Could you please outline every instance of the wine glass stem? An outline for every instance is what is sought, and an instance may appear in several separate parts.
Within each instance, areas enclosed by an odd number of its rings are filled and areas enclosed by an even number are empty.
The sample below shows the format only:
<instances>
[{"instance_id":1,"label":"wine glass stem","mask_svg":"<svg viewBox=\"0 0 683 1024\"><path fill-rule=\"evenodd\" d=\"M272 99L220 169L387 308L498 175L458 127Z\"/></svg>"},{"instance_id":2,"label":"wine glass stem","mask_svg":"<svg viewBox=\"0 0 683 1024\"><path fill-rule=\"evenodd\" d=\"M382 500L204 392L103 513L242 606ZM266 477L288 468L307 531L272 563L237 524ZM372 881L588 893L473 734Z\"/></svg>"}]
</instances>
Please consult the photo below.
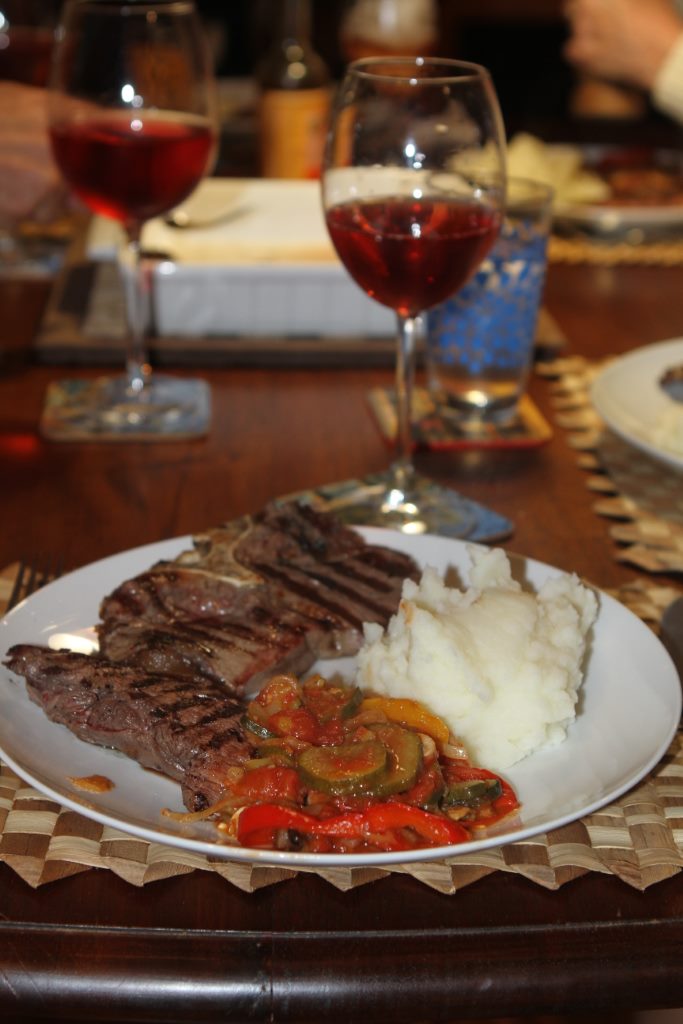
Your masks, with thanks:
<instances>
[{"instance_id":1,"label":"wine glass stem","mask_svg":"<svg viewBox=\"0 0 683 1024\"><path fill-rule=\"evenodd\" d=\"M128 244L130 263L130 274L127 282L128 336L126 359L126 370L129 391L138 396L150 381L151 372L146 343L146 333L149 320L152 281L150 271L142 255L140 243L140 230L128 229Z\"/></svg>"},{"instance_id":2,"label":"wine glass stem","mask_svg":"<svg viewBox=\"0 0 683 1024\"><path fill-rule=\"evenodd\" d=\"M398 334L395 383L397 424L395 460L392 467L396 488L404 493L409 490L414 476L414 469L412 459L413 442L412 421L412 404L415 370L416 345L422 326L420 317L406 317L398 315Z\"/></svg>"}]
</instances>

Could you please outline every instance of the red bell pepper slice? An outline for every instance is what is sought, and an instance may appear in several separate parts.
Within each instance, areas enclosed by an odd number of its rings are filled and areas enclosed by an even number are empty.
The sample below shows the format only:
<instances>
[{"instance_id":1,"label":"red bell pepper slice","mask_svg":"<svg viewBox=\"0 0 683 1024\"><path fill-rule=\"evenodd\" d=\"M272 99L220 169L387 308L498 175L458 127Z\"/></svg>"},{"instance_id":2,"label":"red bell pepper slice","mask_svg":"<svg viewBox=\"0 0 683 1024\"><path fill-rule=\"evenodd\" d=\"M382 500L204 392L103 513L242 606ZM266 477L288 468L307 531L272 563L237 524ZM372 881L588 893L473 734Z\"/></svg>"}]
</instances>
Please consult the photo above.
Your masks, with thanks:
<instances>
[{"instance_id":1,"label":"red bell pepper slice","mask_svg":"<svg viewBox=\"0 0 683 1024\"><path fill-rule=\"evenodd\" d=\"M255 804L245 808L240 812L237 822L237 838L241 845L249 846L258 833L260 842L266 830L292 829L305 834L343 838L364 838L374 834L407 827L412 828L429 846L454 845L469 840L469 834L463 826L445 817L439 816L410 805L393 802L371 805L363 811L344 814L322 819L292 808L277 804Z\"/></svg>"},{"instance_id":2,"label":"red bell pepper slice","mask_svg":"<svg viewBox=\"0 0 683 1024\"><path fill-rule=\"evenodd\" d=\"M433 846L454 845L467 841L470 837L468 832L462 825L443 816L437 815L414 806L397 802L371 805L364 813L369 831L374 832L410 827L424 840Z\"/></svg>"},{"instance_id":3,"label":"red bell pepper slice","mask_svg":"<svg viewBox=\"0 0 683 1024\"><path fill-rule=\"evenodd\" d=\"M321 819L302 811L278 804L262 803L248 806L240 811L237 821L237 838L241 845L250 845L250 841L255 833L267 830L290 829L313 835L326 834L334 834L340 836L356 836L361 834L359 821L361 814L349 814L326 819ZM338 829L333 828L336 821Z\"/></svg>"}]
</instances>

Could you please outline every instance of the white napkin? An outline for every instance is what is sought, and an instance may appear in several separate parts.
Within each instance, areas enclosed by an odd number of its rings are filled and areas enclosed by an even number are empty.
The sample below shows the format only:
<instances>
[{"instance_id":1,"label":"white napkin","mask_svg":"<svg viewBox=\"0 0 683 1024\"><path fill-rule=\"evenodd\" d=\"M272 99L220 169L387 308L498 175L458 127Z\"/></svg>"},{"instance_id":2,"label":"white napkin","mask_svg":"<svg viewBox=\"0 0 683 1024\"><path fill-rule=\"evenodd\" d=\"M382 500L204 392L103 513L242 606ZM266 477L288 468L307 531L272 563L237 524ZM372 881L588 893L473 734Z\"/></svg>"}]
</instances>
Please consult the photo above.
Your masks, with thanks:
<instances>
[{"instance_id":1,"label":"white napkin","mask_svg":"<svg viewBox=\"0 0 683 1024\"><path fill-rule=\"evenodd\" d=\"M177 262L197 264L226 264L337 261L327 232L322 211L319 182L209 178L202 182L193 195L182 206L191 216L203 221L225 213L227 219L211 226L181 229L170 227L160 218L147 224L144 236L145 248L169 253Z\"/></svg>"}]
</instances>

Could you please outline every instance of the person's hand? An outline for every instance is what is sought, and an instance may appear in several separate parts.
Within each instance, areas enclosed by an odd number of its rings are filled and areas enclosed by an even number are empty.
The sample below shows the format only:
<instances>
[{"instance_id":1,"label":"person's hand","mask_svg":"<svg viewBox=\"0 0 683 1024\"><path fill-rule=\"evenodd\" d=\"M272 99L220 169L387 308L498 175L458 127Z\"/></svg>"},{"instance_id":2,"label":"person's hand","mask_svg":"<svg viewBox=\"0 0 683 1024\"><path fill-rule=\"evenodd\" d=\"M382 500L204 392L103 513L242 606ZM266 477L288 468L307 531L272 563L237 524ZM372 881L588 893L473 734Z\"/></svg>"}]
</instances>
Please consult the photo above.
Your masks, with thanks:
<instances>
[{"instance_id":1,"label":"person's hand","mask_svg":"<svg viewBox=\"0 0 683 1024\"><path fill-rule=\"evenodd\" d=\"M46 94L44 90L8 81L0 81L0 227L9 228L29 216L33 219L46 221L51 219L63 208L66 191L52 157L47 130Z\"/></svg>"},{"instance_id":2,"label":"person's hand","mask_svg":"<svg viewBox=\"0 0 683 1024\"><path fill-rule=\"evenodd\" d=\"M571 34L564 51L568 60L587 73L650 90L665 59L674 43L683 30L683 21L670 0L568 0L565 11L570 26Z\"/></svg>"}]
</instances>

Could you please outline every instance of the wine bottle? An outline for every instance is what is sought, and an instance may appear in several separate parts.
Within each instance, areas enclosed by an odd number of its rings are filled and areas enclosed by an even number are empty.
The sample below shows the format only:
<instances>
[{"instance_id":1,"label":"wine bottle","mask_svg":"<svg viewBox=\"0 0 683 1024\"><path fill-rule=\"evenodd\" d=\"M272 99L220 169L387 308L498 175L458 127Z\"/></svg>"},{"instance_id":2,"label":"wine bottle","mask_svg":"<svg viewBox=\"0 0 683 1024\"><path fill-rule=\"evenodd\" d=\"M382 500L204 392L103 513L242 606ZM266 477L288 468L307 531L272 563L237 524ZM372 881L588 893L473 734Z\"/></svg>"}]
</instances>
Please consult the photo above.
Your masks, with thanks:
<instances>
[{"instance_id":1,"label":"wine bottle","mask_svg":"<svg viewBox=\"0 0 683 1024\"><path fill-rule=\"evenodd\" d=\"M372 56L427 56L435 54L438 48L438 12L435 0L355 0L347 9L341 23L340 38L343 55L349 61Z\"/></svg>"},{"instance_id":2,"label":"wine bottle","mask_svg":"<svg viewBox=\"0 0 683 1024\"><path fill-rule=\"evenodd\" d=\"M281 0L280 17L273 41L257 71L259 90L259 119L261 170L262 176L278 178L319 178L331 103L330 77L326 64L313 47L311 40L311 0Z\"/></svg>"}]
</instances>

